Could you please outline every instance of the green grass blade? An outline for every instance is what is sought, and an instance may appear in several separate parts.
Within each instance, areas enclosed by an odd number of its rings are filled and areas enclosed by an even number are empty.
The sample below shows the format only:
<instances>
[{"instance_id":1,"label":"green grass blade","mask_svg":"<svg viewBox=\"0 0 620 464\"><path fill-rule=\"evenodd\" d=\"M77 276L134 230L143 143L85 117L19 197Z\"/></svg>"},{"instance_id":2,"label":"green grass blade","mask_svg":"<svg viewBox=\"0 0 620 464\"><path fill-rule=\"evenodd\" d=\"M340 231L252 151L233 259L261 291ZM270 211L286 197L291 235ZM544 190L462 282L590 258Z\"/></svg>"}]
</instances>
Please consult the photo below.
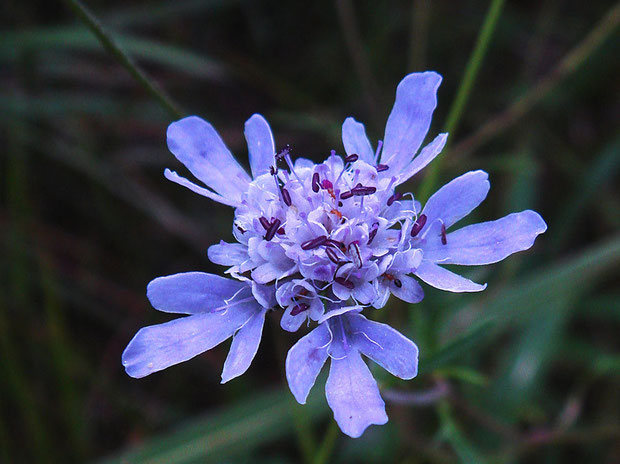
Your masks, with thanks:
<instances>
[{"instance_id":1,"label":"green grass blade","mask_svg":"<svg viewBox=\"0 0 620 464\"><path fill-rule=\"evenodd\" d=\"M476 43L465 69L464 74L455 98L451 106L442 132L448 132L453 138L477 77L480 68L487 52L503 7L504 0L492 0L479 33ZM419 199L424 200L428 199L437 182L439 174L442 157L438 157L430 166L422 184L420 190ZM447 151L448 147L443 150Z\"/></svg>"},{"instance_id":2,"label":"green grass blade","mask_svg":"<svg viewBox=\"0 0 620 464\"><path fill-rule=\"evenodd\" d=\"M172 433L152 439L140 447L127 451L116 457L103 461L99 464L127 463L138 464L184 464L198 462L218 462L247 454L260 445L294 434L294 428L290 426L293 419L293 407L302 407L293 403L291 395L287 390L280 389L275 391L255 395L250 399L234 405L218 414L197 420ZM314 421L324 416L327 411L327 405L321 392L322 388L317 385L304 408L305 413Z\"/></svg>"}]
</instances>

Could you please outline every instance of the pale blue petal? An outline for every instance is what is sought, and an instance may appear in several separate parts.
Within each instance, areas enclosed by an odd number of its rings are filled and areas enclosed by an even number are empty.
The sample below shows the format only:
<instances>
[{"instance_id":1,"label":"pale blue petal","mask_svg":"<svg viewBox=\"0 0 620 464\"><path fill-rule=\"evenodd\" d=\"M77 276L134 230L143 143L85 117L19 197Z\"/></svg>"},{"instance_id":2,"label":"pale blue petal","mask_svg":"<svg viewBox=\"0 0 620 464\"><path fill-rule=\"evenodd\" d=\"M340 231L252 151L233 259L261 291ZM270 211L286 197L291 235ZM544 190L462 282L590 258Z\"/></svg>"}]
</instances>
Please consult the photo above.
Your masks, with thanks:
<instances>
[{"instance_id":1,"label":"pale blue petal","mask_svg":"<svg viewBox=\"0 0 620 464\"><path fill-rule=\"evenodd\" d=\"M372 284L368 282L363 282L355 287L352 292L353 297L357 299L361 304L369 304L376 299L378 295L376 290Z\"/></svg>"},{"instance_id":2,"label":"pale blue petal","mask_svg":"<svg viewBox=\"0 0 620 464\"><path fill-rule=\"evenodd\" d=\"M247 142L249 153L249 159L253 178L255 179L259 176L268 172L274 163L275 145L271 129L264 117L259 114L254 114L245 122L245 137Z\"/></svg>"},{"instance_id":3,"label":"pale blue petal","mask_svg":"<svg viewBox=\"0 0 620 464\"><path fill-rule=\"evenodd\" d=\"M434 140L424 147L421 151L402 171L398 176L398 179L395 185L398 185L403 183L409 179L425 167L442 151L447 141L448 133L441 133Z\"/></svg>"},{"instance_id":4,"label":"pale blue petal","mask_svg":"<svg viewBox=\"0 0 620 464\"><path fill-rule=\"evenodd\" d=\"M348 155L357 154L360 160L362 160L371 165L374 165L374 153L366 134L364 124L357 122L352 116L345 119L342 128L342 138L345 151Z\"/></svg>"},{"instance_id":5,"label":"pale blue petal","mask_svg":"<svg viewBox=\"0 0 620 464\"><path fill-rule=\"evenodd\" d=\"M376 309L380 309L384 307L389 299L390 293L388 285L384 281L376 284L378 296L372 303L372 306Z\"/></svg>"},{"instance_id":6,"label":"pale blue petal","mask_svg":"<svg viewBox=\"0 0 620 464\"><path fill-rule=\"evenodd\" d=\"M227 307L233 307L238 304L244 304L254 300L249 291L249 286L245 283L215 275L201 272L187 272L156 278L147 285L147 296L153 307L160 311L172 313L192 314L218 310ZM226 301L236 295L238 296L230 301ZM244 288L248 290L237 293Z\"/></svg>"},{"instance_id":7,"label":"pale blue petal","mask_svg":"<svg viewBox=\"0 0 620 464\"><path fill-rule=\"evenodd\" d=\"M424 248L424 258L433 261L447 264L478 265L494 263L502 260L513 253L529 249L533 244L537 236L546 231L546 224L539 214L531 210L527 210L519 213L514 213L498 220L471 225L460 229L447 235L447 242L445 246L438 240L434 241Z\"/></svg>"},{"instance_id":8,"label":"pale blue petal","mask_svg":"<svg viewBox=\"0 0 620 464\"><path fill-rule=\"evenodd\" d=\"M427 217L426 229L437 219L441 219L446 228L447 228L466 216L480 204L487 196L490 186L488 179L488 174L483 171L479 170L477 171L471 171L456 178L442 187L434 194L430 198L424 208L423 212Z\"/></svg>"},{"instance_id":9,"label":"pale blue petal","mask_svg":"<svg viewBox=\"0 0 620 464\"><path fill-rule=\"evenodd\" d=\"M234 336L229 352L223 367L221 383L225 383L232 379L242 375L249 367L257 352L262 335L265 318L266 310L256 306L256 312Z\"/></svg>"},{"instance_id":10,"label":"pale blue petal","mask_svg":"<svg viewBox=\"0 0 620 464\"><path fill-rule=\"evenodd\" d=\"M365 306L359 305L353 305L351 306L344 306L336 307L335 309L331 309L318 319L317 322L322 325L323 322L331 320L336 317L350 312L359 312L363 310Z\"/></svg>"},{"instance_id":11,"label":"pale blue petal","mask_svg":"<svg viewBox=\"0 0 620 464\"><path fill-rule=\"evenodd\" d=\"M205 188L198 186L187 179L177 174L176 172L166 168L164 171L164 177L177 184L187 188L195 193L226 205L236 207L240 205L239 201L233 199L225 198Z\"/></svg>"},{"instance_id":12,"label":"pale blue petal","mask_svg":"<svg viewBox=\"0 0 620 464\"><path fill-rule=\"evenodd\" d=\"M239 265L248 260L249 258L247 246L240 243L228 243L220 240L220 243L209 247L207 254L210 261L216 264L227 266Z\"/></svg>"},{"instance_id":13,"label":"pale blue petal","mask_svg":"<svg viewBox=\"0 0 620 464\"><path fill-rule=\"evenodd\" d=\"M332 358L329 375L326 385L326 396L328 403L334 414L334 418L338 424L342 432L354 438L360 437L368 426L373 424L380 425L384 424L389 420L385 411L385 404L381 397L377 384L369 370L356 349L352 349L341 359Z\"/></svg>"},{"instance_id":14,"label":"pale blue petal","mask_svg":"<svg viewBox=\"0 0 620 464\"><path fill-rule=\"evenodd\" d=\"M422 288L416 280L406 275L398 275L397 277L403 286L399 287L395 285L394 281L390 282L390 290L393 295L402 300L409 303L419 303L424 297L424 293Z\"/></svg>"},{"instance_id":15,"label":"pale blue petal","mask_svg":"<svg viewBox=\"0 0 620 464\"><path fill-rule=\"evenodd\" d=\"M418 348L413 342L388 325L368 320L363 315L348 315L348 320L354 347L395 376L407 380L414 378L417 374L418 362Z\"/></svg>"},{"instance_id":16,"label":"pale blue petal","mask_svg":"<svg viewBox=\"0 0 620 464\"><path fill-rule=\"evenodd\" d=\"M285 365L286 367L286 375L289 387L296 400L301 404L305 404L308 395L315 382L318 375L328 356L327 349L331 339L330 333L325 324L321 324L308 334L300 339L288 352Z\"/></svg>"},{"instance_id":17,"label":"pale blue petal","mask_svg":"<svg viewBox=\"0 0 620 464\"><path fill-rule=\"evenodd\" d=\"M285 310L282 316L280 323L281 327L285 330L289 332L296 332L307 319L308 315L308 311L304 311L294 316L291 313L295 305L289 305Z\"/></svg>"},{"instance_id":18,"label":"pale blue petal","mask_svg":"<svg viewBox=\"0 0 620 464\"><path fill-rule=\"evenodd\" d=\"M430 126L433 112L437 104L436 93L442 79L440 75L434 72L411 73L403 79L397 87L395 103L387 121L383 148L380 162L389 166L392 175L397 175L413 159L425 137Z\"/></svg>"},{"instance_id":19,"label":"pale blue petal","mask_svg":"<svg viewBox=\"0 0 620 464\"><path fill-rule=\"evenodd\" d=\"M251 179L244 170L236 161L214 128L207 122L196 116L190 116L170 124L167 133L168 148L190 171L197 178L228 200L240 202L242 194L246 191Z\"/></svg>"},{"instance_id":20,"label":"pale blue petal","mask_svg":"<svg viewBox=\"0 0 620 464\"><path fill-rule=\"evenodd\" d=\"M256 267L251 273L252 278L259 284L267 284L277 279L280 279L288 276L295 271L296 267L294 266L288 269L284 269L278 266L271 262L267 262Z\"/></svg>"},{"instance_id":21,"label":"pale blue petal","mask_svg":"<svg viewBox=\"0 0 620 464\"><path fill-rule=\"evenodd\" d=\"M139 330L123 352L122 363L128 375L135 378L142 378L152 373L190 359L201 353L210 349L226 340L254 314L256 303L244 306L239 306L232 310L221 311L213 313L203 313L179 318L163 324L145 327Z\"/></svg>"},{"instance_id":22,"label":"pale blue petal","mask_svg":"<svg viewBox=\"0 0 620 464\"><path fill-rule=\"evenodd\" d=\"M475 292L484 290L487 284L481 285L470 280L458 275L427 260L423 259L420 265L413 274L418 277L427 284L439 289L452 292Z\"/></svg>"},{"instance_id":23,"label":"pale blue petal","mask_svg":"<svg viewBox=\"0 0 620 464\"><path fill-rule=\"evenodd\" d=\"M275 292L275 286L271 285L272 286L262 285L252 281L252 293L257 302L264 308L269 309L276 305Z\"/></svg>"}]
</instances>

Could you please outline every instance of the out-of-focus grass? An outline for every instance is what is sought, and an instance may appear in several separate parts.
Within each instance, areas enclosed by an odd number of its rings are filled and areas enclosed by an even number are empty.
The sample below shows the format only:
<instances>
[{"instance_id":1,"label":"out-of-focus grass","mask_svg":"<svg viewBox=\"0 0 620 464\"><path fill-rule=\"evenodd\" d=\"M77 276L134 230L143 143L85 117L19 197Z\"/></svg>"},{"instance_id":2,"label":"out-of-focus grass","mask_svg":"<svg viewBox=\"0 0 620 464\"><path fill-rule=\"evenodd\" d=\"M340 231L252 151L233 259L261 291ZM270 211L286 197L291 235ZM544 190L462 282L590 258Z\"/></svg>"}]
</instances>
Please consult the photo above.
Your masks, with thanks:
<instances>
[{"instance_id":1,"label":"out-of-focus grass","mask_svg":"<svg viewBox=\"0 0 620 464\"><path fill-rule=\"evenodd\" d=\"M532 249L501 264L471 271L471 277L490 285L479 295L449 295L427 287L425 302L412 308L394 301L382 316L415 340L421 348L420 375L405 383L376 370L381 387L413 400L411 405L388 402L390 424L369 429L362 438L354 441L334 432L318 381L310 405L294 408L282 376L281 356L294 339L276 340L268 329L252 369L240 379L223 386L218 383L225 347L141 381L125 376L119 354L138 327L167 319L147 306L144 285L155 276L194 269L222 272L206 260L206 246L230 237L232 212L163 181L163 167L179 167L164 146L168 114L101 46L93 34L60 5L9 2L4 8L0 46L0 117L3 146L0 167L0 459L4 462L250 462L254 463L323 462L617 462L620 458L620 359L619 355L620 297L617 290L620 253L618 101L618 28L620 5L601 1L578 4L549 0L541 3L428 1L363 3L350 1L299 3L196 0L184 2L88 3L122 48L181 106L212 121L239 159L247 165L242 123L254 112L264 113L272 123L278 147L290 144L295 155L321 160L331 147L341 151L340 123L349 114L366 123L372 139L380 138L396 85L407 72L434 68L444 76L431 135L447 125L459 127L434 176L420 175L408 187L430 193L440 182L469 169L482 168L490 172L492 193L471 220L490 220L514 210L530 208L540 212L550 227ZM489 10L486 33L479 31Z\"/></svg>"}]
</instances>

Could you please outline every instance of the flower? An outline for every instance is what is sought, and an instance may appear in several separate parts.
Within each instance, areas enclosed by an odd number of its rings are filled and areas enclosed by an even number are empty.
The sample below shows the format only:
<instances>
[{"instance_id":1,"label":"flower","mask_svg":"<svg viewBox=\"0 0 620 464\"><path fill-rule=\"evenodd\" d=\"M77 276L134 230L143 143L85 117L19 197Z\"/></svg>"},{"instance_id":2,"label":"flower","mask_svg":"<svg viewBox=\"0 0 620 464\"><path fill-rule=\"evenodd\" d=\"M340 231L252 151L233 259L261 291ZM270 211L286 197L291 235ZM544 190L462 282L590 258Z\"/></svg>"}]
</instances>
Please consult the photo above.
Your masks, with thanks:
<instances>
[{"instance_id":1,"label":"flower","mask_svg":"<svg viewBox=\"0 0 620 464\"><path fill-rule=\"evenodd\" d=\"M325 394L342 432L358 438L369 425L386 423L385 407L377 385L360 354L370 358L398 378L411 379L417 374L418 350L415 344L391 327L367 319L360 314L366 307L383 308L392 294L408 303L419 303L425 295L415 276L428 284L448 291L477 291L485 288L443 268L441 264L485 264L499 261L510 254L529 248L546 226L538 214L527 210L493 222L472 225L448 234L448 229L475 208L489 192L486 172L470 172L445 185L422 207L412 196L394 190L422 169L442 151L448 136L442 133L420 150L430 125L441 78L436 72L411 73L398 84L395 103L386 125L384 141L373 148L362 124L348 117L341 128L346 156L338 156L334 151L319 165L300 157L294 161L289 147L278 152L267 120L256 113L244 124L252 177L238 164L211 124L193 115L170 124L167 135L169 149L204 186L199 185L166 168L165 177L201 195L234 208L233 243L221 241L207 249L210 261L225 266L231 279L200 272L189 272L155 279L148 285L147 295L155 309L188 316L139 330L122 355L128 375L142 377L189 359L233 337L222 375L222 383L245 373L257 352L267 311L282 308L281 328L294 333L304 325L317 324L290 349L286 362L286 373L291 392L303 404L328 356L331 360Z\"/></svg>"},{"instance_id":2,"label":"flower","mask_svg":"<svg viewBox=\"0 0 620 464\"><path fill-rule=\"evenodd\" d=\"M417 376L418 350L415 344L388 325L368 320L358 312L362 308L345 308L344 311L333 311L319 322L319 326L302 338L289 350L286 361L286 374L291 391L299 403L305 404L307 396L327 358L331 358L329 375L326 385L326 395L328 403L334 413L335 419L344 433L355 438L359 437L370 424L382 425L388 420L385 410L385 405L380 395L377 384L360 355L363 354L397 377L407 380Z\"/></svg>"}]
</instances>

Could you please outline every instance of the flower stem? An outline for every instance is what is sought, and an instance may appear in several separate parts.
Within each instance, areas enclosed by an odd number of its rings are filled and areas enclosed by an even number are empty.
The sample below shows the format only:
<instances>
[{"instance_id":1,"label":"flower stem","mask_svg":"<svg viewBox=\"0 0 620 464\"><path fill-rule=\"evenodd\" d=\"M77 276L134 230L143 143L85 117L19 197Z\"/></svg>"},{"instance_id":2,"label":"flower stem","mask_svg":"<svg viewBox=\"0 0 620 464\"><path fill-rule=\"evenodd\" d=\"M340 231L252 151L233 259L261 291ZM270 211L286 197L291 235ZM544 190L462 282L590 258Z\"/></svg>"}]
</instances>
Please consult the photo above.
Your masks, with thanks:
<instances>
[{"instance_id":1,"label":"flower stem","mask_svg":"<svg viewBox=\"0 0 620 464\"><path fill-rule=\"evenodd\" d=\"M323 438L320 446L315 456L314 460L314 464L324 464L330 462L330 457L333 451L338 436L339 430L336 422L332 420Z\"/></svg>"},{"instance_id":2,"label":"flower stem","mask_svg":"<svg viewBox=\"0 0 620 464\"><path fill-rule=\"evenodd\" d=\"M165 92L151 79L147 75L121 47L118 43L89 9L79 0L62 0L93 33L104 47L130 74L145 90L153 96L170 115L176 119L180 119L184 114L180 109Z\"/></svg>"},{"instance_id":3,"label":"flower stem","mask_svg":"<svg viewBox=\"0 0 620 464\"><path fill-rule=\"evenodd\" d=\"M588 57L604 43L606 39L614 33L620 23L620 2L615 4L593 28L584 39L571 50L551 72L544 77L532 88L520 96L506 109L479 127L476 132L454 146L454 156L463 156L471 152L517 122L556 87L563 79L581 67Z\"/></svg>"},{"instance_id":4,"label":"flower stem","mask_svg":"<svg viewBox=\"0 0 620 464\"><path fill-rule=\"evenodd\" d=\"M453 137L456 131L465 107L478 74L481 65L487 52L503 7L504 0L492 0L487 12L475 45L466 67L464 74L455 98L449 111L444 128L441 132L448 132ZM438 157L430 167L428 172L421 186L420 199L426 200L431 192L434 188L438 178L442 158ZM445 153L449 147L444 147Z\"/></svg>"}]
</instances>

